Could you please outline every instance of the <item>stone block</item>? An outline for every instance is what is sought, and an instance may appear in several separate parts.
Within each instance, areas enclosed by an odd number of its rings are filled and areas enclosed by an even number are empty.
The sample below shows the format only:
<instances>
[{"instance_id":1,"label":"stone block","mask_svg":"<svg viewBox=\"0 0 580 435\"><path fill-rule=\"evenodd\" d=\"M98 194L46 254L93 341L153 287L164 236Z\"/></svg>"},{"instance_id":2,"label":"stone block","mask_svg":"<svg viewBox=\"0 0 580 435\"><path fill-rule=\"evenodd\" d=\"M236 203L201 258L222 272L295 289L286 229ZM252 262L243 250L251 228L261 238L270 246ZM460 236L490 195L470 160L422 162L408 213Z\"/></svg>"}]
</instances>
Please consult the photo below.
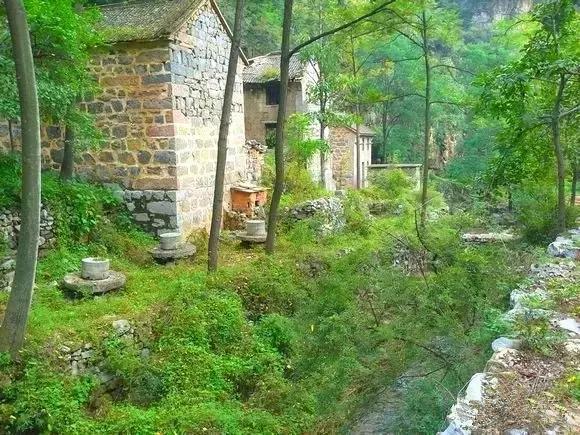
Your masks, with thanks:
<instances>
[{"instance_id":1,"label":"stone block","mask_svg":"<svg viewBox=\"0 0 580 435\"><path fill-rule=\"evenodd\" d=\"M138 222L148 222L149 220L149 215L146 213L137 213L133 215L135 220Z\"/></svg>"},{"instance_id":2,"label":"stone block","mask_svg":"<svg viewBox=\"0 0 580 435\"><path fill-rule=\"evenodd\" d=\"M165 98L161 98L163 99L145 100L143 103L143 108L146 109L157 109L155 110L172 109L173 107L173 103L171 99Z\"/></svg>"},{"instance_id":3,"label":"stone block","mask_svg":"<svg viewBox=\"0 0 580 435\"><path fill-rule=\"evenodd\" d=\"M142 164L147 164L151 162L152 154L148 151L142 150L137 153L137 158L139 163Z\"/></svg>"},{"instance_id":4,"label":"stone block","mask_svg":"<svg viewBox=\"0 0 580 435\"><path fill-rule=\"evenodd\" d=\"M136 63L148 63L159 62L161 63L169 60L170 53L168 48L164 49L151 49L143 52L138 55L135 59Z\"/></svg>"},{"instance_id":5,"label":"stone block","mask_svg":"<svg viewBox=\"0 0 580 435\"><path fill-rule=\"evenodd\" d=\"M127 126L122 125L120 126L114 126L112 129L112 136L115 138L119 139L126 138L128 133Z\"/></svg>"},{"instance_id":6,"label":"stone block","mask_svg":"<svg viewBox=\"0 0 580 435\"><path fill-rule=\"evenodd\" d=\"M154 74L156 75L152 75L144 76L142 79L142 85L147 85L169 83L171 82L171 74Z\"/></svg>"},{"instance_id":7,"label":"stone block","mask_svg":"<svg viewBox=\"0 0 580 435\"><path fill-rule=\"evenodd\" d=\"M107 163L115 161L114 160L114 154L110 151L103 151L99 153L99 161Z\"/></svg>"},{"instance_id":8,"label":"stone block","mask_svg":"<svg viewBox=\"0 0 580 435\"><path fill-rule=\"evenodd\" d=\"M162 126L151 126L147 128L147 136L150 137L170 137L174 135L175 130L173 125L164 125Z\"/></svg>"},{"instance_id":9,"label":"stone block","mask_svg":"<svg viewBox=\"0 0 580 435\"><path fill-rule=\"evenodd\" d=\"M119 162L124 163L122 164L132 165L136 163L136 160L133 154L129 152L122 152L118 154L118 158Z\"/></svg>"},{"instance_id":10,"label":"stone block","mask_svg":"<svg viewBox=\"0 0 580 435\"><path fill-rule=\"evenodd\" d=\"M177 179L172 177L170 178L141 178L134 181L133 186L134 189L147 190L177 190Z\"/></svg>"},{"instance_id":11,"label":"stone block","mask_svg":"<svg viewBox=\"0 0 580 435\"><path fill-rule=\"evenodd\" d=\"M163 215L171 216L176 214L176 204L170 201L154 201L147 204L147 210L152 213Z\"/></svg>"},{"instance_id":12,"label":"stone block","mask_svg":"<svg viewBox=\"0 0 580 435\"><path fill-rule=\"evenodd\" d=\"M174 151L170 150L164 150L162 151L156 151L154 154L154 161L158 163L163 164L175 165L176 163L176 154Z\"/></svg>"},{"instance_id":13,"label":"stone block","mask_svg":"<svg viewBox=\"0 0 580 435\"><path fill-rule=\"evenodd\" d=\"M139 86L141 81L141 77L137 75L115 75L108 77L103 77L100 81L101 86L106 87L110 86L135 87Z\"/></svg>"}]
</instances>

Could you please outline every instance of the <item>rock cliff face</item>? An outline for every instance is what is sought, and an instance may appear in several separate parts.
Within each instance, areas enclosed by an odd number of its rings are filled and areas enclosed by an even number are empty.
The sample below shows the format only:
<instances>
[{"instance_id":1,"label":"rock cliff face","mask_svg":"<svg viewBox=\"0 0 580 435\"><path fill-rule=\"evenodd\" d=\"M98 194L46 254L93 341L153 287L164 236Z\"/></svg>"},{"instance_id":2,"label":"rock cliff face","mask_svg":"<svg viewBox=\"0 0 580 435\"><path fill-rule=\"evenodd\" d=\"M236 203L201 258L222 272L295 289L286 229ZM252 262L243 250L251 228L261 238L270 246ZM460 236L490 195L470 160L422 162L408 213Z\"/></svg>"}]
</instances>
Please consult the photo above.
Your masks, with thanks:
<instances>
[{"instance_id":1,"label":"rock cliff face","mask_svg":"<svg viewBox=\"0 0 580 435\"><path fill-rule=\"evenodd\" d=\"M488 25L501 19L512 17L521 13L527 12L533 7L534 0L491 0L487 1L475 0L448 0L444 3L457 6L466 24Z\"/></svg>"}]
</instances>

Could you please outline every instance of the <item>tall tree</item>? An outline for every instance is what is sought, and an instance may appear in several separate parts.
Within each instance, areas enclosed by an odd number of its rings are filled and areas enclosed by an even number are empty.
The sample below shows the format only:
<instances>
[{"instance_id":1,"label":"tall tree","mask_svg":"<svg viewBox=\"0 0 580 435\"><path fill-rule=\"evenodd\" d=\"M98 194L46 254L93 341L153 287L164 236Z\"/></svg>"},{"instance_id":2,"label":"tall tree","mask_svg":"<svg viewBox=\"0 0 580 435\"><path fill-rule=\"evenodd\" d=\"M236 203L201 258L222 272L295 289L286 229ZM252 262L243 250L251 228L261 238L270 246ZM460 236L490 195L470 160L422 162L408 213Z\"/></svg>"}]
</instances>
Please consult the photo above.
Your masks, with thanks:
<instances>
[{"instance_id":1,"label":"tall tree","mask_svg":"<svg viewBox=\"0 0 580 435\"><path fill-rule=\"evenodd\" d=\"M364 14L343 24L318 34L298 44L290 49L293 14L293 0L285 0L283 29L281 53L280 74L281 85L277 119L275 150L275 162L276 166L274 188L269 213L266 246L266 253L274 253L276 234L276 229L280 201L284 190L284 161L285 129L290 58L315 42L349 28L372 17L377 14L385 11L388 6L397 0L388 0Z\"/></svg>"},{"instance_id":2,"label":"tall tree","mask_svg":"<svg viewBox=\"0 0 580 435\"><path fill-rule=\"evenodd\" d=\"M435 51L444 52L445 48L459 41L459 31L457 12L441 9L436 0L423 0L410 9L402 11L390 9L398 21L394 29L420 50L418 58L423 64L423 91L418 95L424 99L423 116L423 164L421 180L421 226L425 226L428 203L428 189L431 149L433 134L433 104L456 104L456 102L445 100L435 100L434 95L434 77L436 69L450 70L455 68L450 62L439 62L439 54Z\"/></svg>"},{"instance_id":3,"label":"tall tree","mask_svg":"<svg viewBox=\"0 0 580 435\"><path fill-rule=\"evenodd\" d=\"M237 0L235 16L235 20L226 81L217 148L216 176L214 186L214 194L210 235L208 247L208 271L217 271L219 254L219 238L222 221L225 171L227 158L227 146L231 117L233 96L238 66L244 10L244 0Z\"/></svg>"},{"instance_id":4,"label":"tall tree","mask_svg":"<svg viewBox=\"0 0 580 435\"><path fill-rule=\"evenodd\" d=\"M0 330L0 351L8 351L15 356L23 345L35 278L38 250L40 223L40 174L41 168L40 119L34 65L27 19L22 0L5 0L6 12L10 29L19 98L22 135L22 191L21 222L14 280Z\"/></svg>"},{"instance_id":5,"label":"tall tree","mask_svg":"<svg viewBox=\"0 0 580 435\"><path fill-rule=\"evenodd\" d=\"M284 190L284 157L285 129L289 82L290 48L290 39L292 26L293 10L293 0L285 0L281 52L280 77L280 94L277 118L275 148L275 177L274 188L269 213L266 246L266 252L273 253L275 246L279 204Z\"/></svg>"},{"instance_id":6,"label":"tall tree","mask_svg":"<svg viewBox=\"0 0 580 435\"><path fill-rule=\"evenodd\" d=\"M534 156L538 157L531 167L536 168L545 168L545 156L541 152L534 154L528 149L531 139L544 149L547 144L544 138L548 137L555 165L555 176L558 195L556 227L560 232L566 229L566 203L565 184L566 172L565 145L562 141L562 130L577 120L580 113L580 74L579 47L580 22L573 0L552 0L536 5L531 14L531 20L538 27L523 50L521 57L505 66L495 70L486 77L486 90L482 97L483 106L493 115L503 120L504 126L499 162L495 167L497 178L504 179L506 184L518 181L508 175L529 171L530 165L525 165Z\"/></svg>"},{"instance_id":7,"label":"tall tree","mask_svg":"<svg viewBox=\"0 0 580 435\"><path fill-rule=\"evenodd\" d=\"M102 38L96 28L99 18L98 8L83 7L85 0L24 0L29 22L33 56L35 62L40 111L44 123L64 126L66 135L61 176L65 179L71 177L74 165L73 145L78 144L96 144L98 137L91 116L78 110L77 102L82 95L96 92L96 84L88 69L90 51L102 43ZM14 63L9 45L0 42L0 82L4 91L0 96L0 117L7 119L17 119L18 101L15 82L12 77Z\"/></svg>"}]
</instances>

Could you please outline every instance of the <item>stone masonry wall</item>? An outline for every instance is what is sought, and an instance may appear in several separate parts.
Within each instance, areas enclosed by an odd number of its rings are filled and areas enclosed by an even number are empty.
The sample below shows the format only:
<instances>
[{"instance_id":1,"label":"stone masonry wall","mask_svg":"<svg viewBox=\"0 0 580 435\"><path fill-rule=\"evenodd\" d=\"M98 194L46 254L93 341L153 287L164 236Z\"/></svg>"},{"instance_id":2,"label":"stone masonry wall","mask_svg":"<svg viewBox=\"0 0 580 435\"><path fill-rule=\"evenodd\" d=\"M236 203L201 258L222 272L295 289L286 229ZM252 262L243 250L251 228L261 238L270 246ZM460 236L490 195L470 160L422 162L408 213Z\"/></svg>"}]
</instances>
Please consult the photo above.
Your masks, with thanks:
<instances>
[{"instance_id":1,"label":"stone masonry wall","mask_svg":"<svg viewBox=\"0 0 580 435\"><path fill-rule=\"evenodd\" d=\"M190 228L207 225L211 218L218 137L231 41L209 3L208 3L198 9L194 16L190 18L176 35L174 43L170 44L171 53L172 101L174 111L175 133L175 147L177 155L177 173L179 193L177 198L178 226L186 231ZM243 66L240 60L234 92L232 114L228 142L228 153L226 166L225 201L229 201L229 192L231 185L247 178L247 153L244 147L245 139L243 86L241 76Z\"/></svg>"},{"instance_id":2,"label":"stone masonry wall","mask_svg":"<svg viewBox=\"0 0 580 435\"><path fill-rule=\"evenodd\" d=\"M343 189L349 187L356 187L357 168L355 163L356 159L356 133L346 127L334 127L330 129L329 140L332 150L332 159L333 175L338 189ZM362 187L368 186L368 168L371 164L372 160L372 137L365 135L360 135L360 162L362 174L361 181Z\"/></svg>"},{"instance_id":3,"label":"stone masonry wall","mask_svg":"<svg viewBox=\"0 0 580 435\"><path fill-rule=\"evenodd\" d=\"M20 211L11 209L0 209L0 242L4 244L7 252L3 253L3 249L0 249L0 276L0 291L9 290L14 277L15 261L13 257L13 253L17 246L20 229ZM39 249L42 250L50 248L54 246L56 242L54 219L47 209L43 206L41 210Z\"/></svg>"},{"instance_id":4,"label":"stone masonry wall","mask_svg":"<svg viewBox=\"0 0 580 435\"><path fill-rule=\"evenodd\" d=\"M148 230L160 233L177 229L185 232L209 224L213 197L217 143L231 40L208 1L167 41L121 43L95 54L91 62L91 69L102 91L80 104L80 108L94 116L96 125L104 135L100 148L87 150L76 157L76 171L91 180L119 186L130 210L136 219ZM243 90L240 65L235 89L226 168L226 202L232 184L247 178ZM42 138L44 167L58 170L62 161L63 128L56 126L44 126ZM10 150L9 130L6 123L0 123L0 150ZM19 147L19 132L17 124L12 130Z\"/></svg>"},{"instance_id":5,"label":"stone masonry wall","mask_svg":"<svg viewBox=\"0 0 580 435\"><path fill-rule=\"evenodd\" d=\"M330 129L329 141L332 148L332 158L333 172L337 189L343 189L349 187L353 187L355 182L354 177L354 160L353 151L355 144L355 137L349 129L341 127L335 127Z\"/></svg>"}]
</instances>

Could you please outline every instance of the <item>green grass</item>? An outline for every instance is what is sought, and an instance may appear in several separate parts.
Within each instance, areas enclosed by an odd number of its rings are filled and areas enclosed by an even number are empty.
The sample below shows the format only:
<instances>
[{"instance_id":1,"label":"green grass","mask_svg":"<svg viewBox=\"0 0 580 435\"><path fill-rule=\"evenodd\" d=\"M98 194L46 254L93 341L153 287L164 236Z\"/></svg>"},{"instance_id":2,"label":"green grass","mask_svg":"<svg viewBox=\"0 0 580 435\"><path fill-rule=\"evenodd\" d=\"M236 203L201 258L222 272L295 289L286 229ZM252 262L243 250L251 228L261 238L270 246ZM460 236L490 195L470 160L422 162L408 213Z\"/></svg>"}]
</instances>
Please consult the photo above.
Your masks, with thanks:
<instances>
[{"instance_id":1,"label":"green grass","mask_svg":"<svg viewBox=\"0 0 580 435\"><path fill-rule=\"evenodd\" d=\"M490 313L505 308L509 290L520 277L517 267L531 262L535 253L516 245L502 248L466 247L459 242L458 233L474 221L469 215L445 217L430 226L422 241L429 249L430 267L420 276L408 276L392 265L396 242L404 241L413 253L424 249L416 236L412 212L396 217L367 218L363 209L364 195L348 202L349 220L346 232L319 239L308 222L286 228L280 236L276 255L268 256L259 248L246 251L233 242L222 242L220 272L207 276L204 237L197 238L199 257L170 266L155 265L146 252L155 242L129 225L109 197L80 184L67 191L80 205L78 223L87 212L95 218L88 226L63 230L59 247L40 261L26 344L21 362L0 361L0 424L5 432L81 433L337 433L369 401L377 390L388 386L418 360L428 369L442 362L424 349L433 347L438 337L445 337L446 348L441 351L454 363L410 391L405 419L398 430L409 433L438 429L444 408L452 401L444 389L456 393L485 360L494 331L487 327ZM69 299L58 289L58 282L68 272L77 269L82 257L104 254L112 259L112 267L127 274L126 289L99 298ZM104 392L90 376L75 378L68 375L55 349L64 344L73 347L91 342L99 362L117 375L120 384L114 394ZM128 319L148 341L152 358L141 360L132 348L111 337L113 320ZM83 205L94 198L105 198L95 209ZM1 295L0 304L6 303L7 295Z\"/></svg>"}]
</instances>

